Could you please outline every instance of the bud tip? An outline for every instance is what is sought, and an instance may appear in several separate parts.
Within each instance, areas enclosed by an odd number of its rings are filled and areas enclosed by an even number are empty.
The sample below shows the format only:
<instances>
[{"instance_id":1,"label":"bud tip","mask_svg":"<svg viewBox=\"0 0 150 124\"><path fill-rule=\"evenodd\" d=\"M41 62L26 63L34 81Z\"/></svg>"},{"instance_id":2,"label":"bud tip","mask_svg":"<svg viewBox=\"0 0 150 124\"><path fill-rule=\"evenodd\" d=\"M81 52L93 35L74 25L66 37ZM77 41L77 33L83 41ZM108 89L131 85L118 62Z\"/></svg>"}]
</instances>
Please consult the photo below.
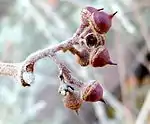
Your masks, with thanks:
<instances>
[{"instance_id":1,"label":"bud tip","mask_svg":"<svg viewBox=\"0 0 150 124\"><path fill-rule=\"evenodd\" d=\"M108 64L111 65L117 65L117 63L113 63L111 60Z\"/></svg>"},{"instance_id":2,"label":"bud tip","mask_svg":"<svg viewBox=\"0 0 150 124\"><path fill-rule=\"evenodd\" d=\"M97 9L97 11L100 11L105 9L103 8L99 8L101 9Z\"/></svg>"},{"instance_id":3,"label":"bud tip","mask_svg":"<svg viewBox=\"0 0 150 124\"><path fill-rule=\"evenodd\" d=\"M118 11L114 12L114 13L110 15L110 18L112 18L116 15Z\"/></svg>"},{"instance_id":4,"label":"bud tip","mask_svg":"<svg viewBox=\"0 0 150 124\"><path fill-rule=\"evenodd\" d=\"M102 98L100 101L104 103L105 104L106 104L105 100Z\"/></svg>"}]
</instances>

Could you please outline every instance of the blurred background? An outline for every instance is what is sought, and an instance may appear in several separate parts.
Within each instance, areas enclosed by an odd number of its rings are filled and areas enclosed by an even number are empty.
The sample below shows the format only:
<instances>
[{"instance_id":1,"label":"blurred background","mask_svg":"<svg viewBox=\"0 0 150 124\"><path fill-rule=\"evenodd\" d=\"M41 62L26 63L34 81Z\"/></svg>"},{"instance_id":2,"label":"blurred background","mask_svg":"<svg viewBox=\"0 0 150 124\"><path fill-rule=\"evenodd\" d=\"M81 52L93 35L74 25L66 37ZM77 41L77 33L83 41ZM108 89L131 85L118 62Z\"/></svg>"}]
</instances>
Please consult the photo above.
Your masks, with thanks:
<instances>
[{"instance_id":1,"label":"blurred background","mask_svg":"<svg viewBox=\"0 0 150 124\"><path fill-rule=\"evenodd\" d=\"M80 66L76 64L75 59L69 52L65 54L60 53L59 58L66 63L76 77L86 82L86 81L95 79L100 81L105 89L105 99L109 106L105 106L101 103L96 103L92 104L86 103L82 106L78 116L73 112L64 107L62 101L61 97L57 92L59 81L57 77L58 71L54 62L46 58L37 62L35 71L36 77L35 83L29 88L24 88L19 84L15 83L13 79L6 77L0 77L0 124L150 124L150 108L146 102L150 103L150 94L148 93L150 86L150 22L150 0L0 0L0 60L4 62L18 62L22 61L31 53L39 49L47 46L56 44L71 37L80 24L80 12L82 8L88 5L99 8L104 8L106 12L111 13L119 11L113 20L113 25L107 36L107 48L109 49L112 60L118 63L118 66L108 66L101 68L80 67ZM145 105L146 109L141 107ZM139 118L138 122L135 121Z\"/></svg>"}]
</instances>

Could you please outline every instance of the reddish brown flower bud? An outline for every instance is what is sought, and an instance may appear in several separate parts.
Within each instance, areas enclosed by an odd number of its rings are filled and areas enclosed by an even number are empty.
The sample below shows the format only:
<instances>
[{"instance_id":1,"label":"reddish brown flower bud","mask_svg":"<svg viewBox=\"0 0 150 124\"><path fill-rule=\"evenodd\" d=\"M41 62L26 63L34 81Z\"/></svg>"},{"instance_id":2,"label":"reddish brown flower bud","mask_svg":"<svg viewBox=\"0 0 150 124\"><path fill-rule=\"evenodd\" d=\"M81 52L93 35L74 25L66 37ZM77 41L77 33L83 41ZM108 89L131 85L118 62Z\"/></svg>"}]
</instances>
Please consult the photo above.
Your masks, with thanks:
<instances>
[{"instance_id":1,"label":"reddish brown flower bud","mask_svg":"<svg viewBox=\"0 0 150 124\"><path fill-rule=\"evenodd\" d=\"M112 19L117 12L114 13L110 15L103 11L98 12L100 11L98 11L94 11L96 12L92 13L92 17L91 22L94 28L97 32L101 34L106 33L108 32L112 24Z\"/></svg>"},{"instance_id":2,"label":"reddish brown flower bud","mask_svg":"<svg viewBox=\"0 0 150 124\"><path fill-rule=\"evenodd\" d=\"M69 93L65 96L64 97L63 102L65 107L70 108L68 109L75 110L77 112L79 111L77 110L81 107L82 103L82 99L80 97L79 93L73 92L75 93L71 93L67 92Z\"/></svg>"},{"instance_id":3,"label":"reddish brown flower bud","mask_svg":"<svg viewBox=\"0 0 150 124\"><path fill-rule=\"evenodd\" d=\"M83 8L81 12L81 18L82 22L86 25L88 25L88 20L89 18L92 14L93 13L96 11L104 10L102 9L104 8L98 9L97 9L93 7L88 6L84 8Z\"/></svg>"},{"instance_id":4,"label":"reddish brown flower bud","mask_svg":"<svg viewBox=\"0 0 150 124\"><path fill-rule=\"evenodd\" d=\"M99 82L97 81L92 81L88 84L85 84L85 86L83 86L82 93L82 99L85 101L90 102L103 101L103 89Z\"/></svg>"},{"instance_id":5,"label":"reddish brown flower bud","mask_svg":"<svg viewBox=\"0 0 150 124\"><path fill-rule=\"evenodd\" d=\"M108 48L102 47L97 47L99 48L95 48L90 54L90 60L89 60L91 65L94 67L102 67L108 64L113 65L117 65L117 64L112 62L110 59L109 53L107 49Z\"/></svg>"}]
</instances>

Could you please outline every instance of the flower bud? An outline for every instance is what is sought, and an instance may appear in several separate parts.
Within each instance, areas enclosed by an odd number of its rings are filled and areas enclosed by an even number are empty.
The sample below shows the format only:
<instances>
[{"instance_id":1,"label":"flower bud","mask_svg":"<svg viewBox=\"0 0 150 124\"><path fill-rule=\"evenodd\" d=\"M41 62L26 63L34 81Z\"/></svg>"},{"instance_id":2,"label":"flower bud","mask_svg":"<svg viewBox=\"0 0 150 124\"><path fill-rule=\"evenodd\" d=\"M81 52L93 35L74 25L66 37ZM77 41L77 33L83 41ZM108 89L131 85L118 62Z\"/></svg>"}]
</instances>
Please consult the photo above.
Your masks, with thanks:
<instances>
[{"instance_id":1,"label":"flower bud","mask_svg":"<svg viewBox=\"0 0 150 124\"><path fill-rule=\"evenodd\" d=\"M94 80L94 81L89 82L89 83L84 85L82 91L82 98L84 101L91 102L103 101L103 89L99 82Z\"/></svg>"},{"instance_id":2,"label":"flower bud","mask_svg":"<svg viewBox=\"0 0 150 124\"><path fill-rule=\"evenodd\" d=\"M103 11L98 12L100 11L94 11L96 12L92 13L92 17L91 21L94 28L98 33L103 34L108 32L112 24L112 19L117 12L114 13L110 15Z\"/></svg>"},{"instance_id":3,"label":"flower bud","mask_svg":"<svg viewBox=\"0 0 150 124\"><path fill-rule=\"evenodd\" d=\"M77 112L80 107L81 107L82 103L82 99L80 98L80 94L78 92L74 92L72 93L68 92L66 96L64 96L63 100L64 106L72 110L75 110Z\"/></svg>"},{"instance_id":4,"label":"flower bud","mask_svg":"<svg viewBox=\"0 0 150 124\"><path fill-rule=\"evenodd\" d=\"M113 65L117 65L117 64L112 62L110 59L109 53L107 49L107 47L106 49L103 45L102 47L95 48L90 54L90 65L92 65L94 67L102 67L108 64Z\"/></svg>"},{"instance_id":5,"label":"flower bud","mask_svg":"<svg viewBox=\"0 0 150 124\"><path fill-rule=\"evenodd\" d=\"M103 8L99 9L93 8L95 7L88 6L84 8L83 8L81 12L81 17L82 23L85 23L83 24L88 25L89 21L88 23L89 18L92 14L93 13L97 11L103 10Z\"/></svg>"}]
</instances>

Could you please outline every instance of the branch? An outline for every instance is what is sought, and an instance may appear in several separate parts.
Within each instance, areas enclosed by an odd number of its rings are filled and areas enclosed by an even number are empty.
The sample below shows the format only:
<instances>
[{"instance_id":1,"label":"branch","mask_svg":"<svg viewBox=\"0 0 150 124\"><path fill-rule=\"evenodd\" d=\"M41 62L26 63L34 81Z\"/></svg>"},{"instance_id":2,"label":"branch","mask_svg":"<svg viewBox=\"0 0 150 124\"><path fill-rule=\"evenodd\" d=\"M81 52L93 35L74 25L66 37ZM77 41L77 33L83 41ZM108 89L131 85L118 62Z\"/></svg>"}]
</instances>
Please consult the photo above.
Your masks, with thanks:
<instances>
[{"instance_id":1,"label":"branch","mask_svg":"<svg viewBox=\"0 0 150 124\"><path fill-rule=\"evenodd\" d=\"M24 79L23 78L23 73L28 72L29 72L33 73L34 69L34 65L38 60L43 58L48 57L49 57L56 61L53 62L58 62L60 66L61 65L65 65L64 64L60 63L56 58L54 59L53 58L54 57L56 56L55 53L61 50L66 50L70 48L74 45L80 44L79 43L80 39L84 34L85 36L84 32L80 37L76 35L76 32L74 36L74 37L71 38L53 47L50 46L44 49L40 50L37 51L29 55L23 63L21 70L21 74L20 75L21 82L23 85L24 86L29 86L29 83L24 81L26 80ZM61 68L63 66L58 67L62 69L60 70L64 70ZM67 67L65 66L64 67L67 69ZM85 33L87 33L86 31ZM79 29L78 30L79 32Z\"/></svg>"},{"instance_id":2,"label":"branch","mask_svg":"<svg viewBox=\"0 0 150 124\"><path fill-rule=\"evenodd\" d=\"M30 54L23 62L17 63L5 63L1 62L0 65L0 75L11 76L17 79L17 81L21 83L23 87L30 86L30 84L34 82L34 73L33 75L34 70L34 66L37 61L43 58L48 57L52 58L54 61L59 63L59 69L62 70L68 70L68 72L70 72L65 65L60 62L55 58L54 60L53 57L56 56L55 53L62 50L65 51L69 49L74 45L78 45L82 43L79 42L81 41L83 37L85 37L90 29L89 27L86 28L85 26L81 24L81 25L77 30L73 37L54 46L49 46L46 48L42 49ZM68 76L67 75L67 73L64 73L67 76L66 77L70 77ZM78 86L80 85L79 83Z\"/></svg>"},{"instance_id":3,"label":"branch","mask_svg":"<svg viewBox=\"0 0 150 124\"><path fill-rule=\"evenodd\" d=\"M18 70L20 66L20 64L18 63L6 63L0 62L0 75L5 76L9 76L16 77L18 74Z\"/></svg>"},{"instance_id":4,"label":"branch","mask_svg":"<svg viewBox=\"0 0 150 124\"><path fill-rule=\"evenodd\" d=\"M81 66L87 66L90 65L94 67L101 67L110 64L110 57L107 49L105 48L105 35L107 33L110 27L107 23L108 21L111 23L111 20L113 16L110 15L109 14L105 13L105 16L103 17L103 13L102 16L100 15L101 13L98 12L102 9L97 9L92 7L85 8L84 12L81 14L82 21L81 24L74 35L69 39L54 46L49 46L46 48L36 51L36 52L32 53L23 62L20 62L20 63L4 63L2 62L0 63L0 75L4 75L13 77L18 80L17 81L22 84L23 87L30 86L34 82L35 76L34 76L34 66L37 61L46 57L48 57L53 60L57 65L60 72L59 78L60 78L60 83L59 91L62 95L64 95L64 103L66 107L76 111L77 114L80 107L83 101L96 102L96 101L101 101L105 103L105 101L103 100L103 89L98 81L94 80L89 82L89 83L84 83L73 76L67 66L57 58L56 53L60 51L63 51L63 52L69 51L74 55L76 54L81 62L81 63L79 63ZM108 25L108 28L107 29L104 29L103 27L107 27L107 26L102 26L102 29L101 29L101 26L100 25L103 25L103 23L101 24L101 21L99 22L99 20L96 20L97 24L96 23L88 23L93 21L93 15L92 14L93 12L97 12L98 15L98 17L102 18L102 20L105 20L105 18L110 20L106 20L106 24L105 25ZM104 50L102 49L103 46ZM105 17L108 16L108 18ZM111 16L111 19L110 19L110 16ZM101 30L104 30L101 32Z\"/></svg>"}]
</instances>

